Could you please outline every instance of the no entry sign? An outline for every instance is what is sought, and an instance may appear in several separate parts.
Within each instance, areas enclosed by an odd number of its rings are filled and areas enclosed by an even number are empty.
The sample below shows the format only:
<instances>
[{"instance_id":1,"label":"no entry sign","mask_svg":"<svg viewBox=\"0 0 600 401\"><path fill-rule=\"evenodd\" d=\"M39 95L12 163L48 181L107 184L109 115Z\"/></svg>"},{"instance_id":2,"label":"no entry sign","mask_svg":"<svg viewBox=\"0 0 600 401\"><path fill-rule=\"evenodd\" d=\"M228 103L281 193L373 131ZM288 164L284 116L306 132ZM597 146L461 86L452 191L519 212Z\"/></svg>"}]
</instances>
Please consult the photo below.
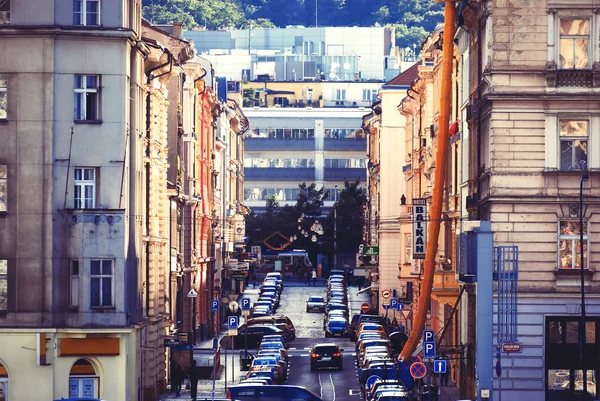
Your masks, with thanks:
<instances>
[{"instance_id":1,"label":"no entry sign","mask_svg":"<svg viewBox=\"0 0 600 401\"><path fill-rule=\"evenodd\" d=\"M361 311L365 313L369 311L370 309L370 305L367 303L362 303L361 306Z\"/></svg>"}]
</instances>

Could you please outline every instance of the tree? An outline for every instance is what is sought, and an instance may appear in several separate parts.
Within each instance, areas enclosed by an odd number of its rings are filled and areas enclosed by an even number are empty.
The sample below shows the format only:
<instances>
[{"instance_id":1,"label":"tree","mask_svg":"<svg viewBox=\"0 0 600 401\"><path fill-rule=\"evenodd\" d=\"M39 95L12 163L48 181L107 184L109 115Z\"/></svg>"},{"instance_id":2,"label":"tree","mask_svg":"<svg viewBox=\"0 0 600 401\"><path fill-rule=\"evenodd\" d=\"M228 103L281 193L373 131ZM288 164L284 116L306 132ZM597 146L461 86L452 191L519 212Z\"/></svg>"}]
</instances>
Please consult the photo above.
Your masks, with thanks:
<instances>
[{"instance_id":1,"label":"tree","mask_svg":"<svg viewBox=\"0 0 600 401\"><path fill-rule=\"evenodd\" d=\"M360 185L360 181L357 180L351 183L347 180L345 180L343 189L339 192L339 199L336 201L335 206L337 217L337 248L339 253L356 253L360 244L362 243L363 223L363 208L366 201L366 197Z\"/></svg>"}]
</instances>

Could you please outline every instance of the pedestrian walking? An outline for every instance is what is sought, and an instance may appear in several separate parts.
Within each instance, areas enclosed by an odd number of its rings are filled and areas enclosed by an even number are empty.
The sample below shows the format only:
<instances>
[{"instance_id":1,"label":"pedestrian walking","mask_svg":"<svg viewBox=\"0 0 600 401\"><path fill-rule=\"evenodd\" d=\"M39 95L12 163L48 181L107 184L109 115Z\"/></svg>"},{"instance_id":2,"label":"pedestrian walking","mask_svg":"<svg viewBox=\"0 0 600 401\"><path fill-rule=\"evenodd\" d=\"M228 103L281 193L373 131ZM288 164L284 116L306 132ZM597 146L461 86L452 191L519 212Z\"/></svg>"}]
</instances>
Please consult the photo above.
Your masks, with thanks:
<instances>
[{"instance_id":1,"label":"pedestrian walking","mask_svg":"<svg viewBox=\"0 0 600 401\"><path fill-rule=\"evenodd\" d=\"M316 270L313 269L312 274L312 282L313 286L316 286L317 273Z\"/></svg>"},{"instance_id":2,"label":"pedestrian walking","mask_svg":"<svg viewBox=\"0 0 600 401\"><path fill-rule=\"evenodd\" d=\"M308 268L306 271L305 277L305 281L304 284L308 284L310 285L311 276L311 272Z\"/></svg>"},{"instance_id":3,"label":"pedestrian walking","mask_svg":"<svg viewBox=\"0 0 600 401\"><path fill-rule=\"evenodd\" d=\"M175 393L176 397L180 397L181 393L181 389L183 382L185 378L185 373L181 365L178 363L175 368L173 372L173 381L175 389Z\"/></svg>"},{"instance_id":4,"label":"pedestrian walking","mask_svg":"<svg viewBox=\"0 0 600 401\"><path fill-rule=\"evenodd\" d=\"M191 387L190 389L191 391L191 397L192 401L195 401L197 396L197 389L198 385L199 375L198 369L196 365L196 361L192 359L191 364L189 371L189 379Z\"/></svg>"}]
</instances>

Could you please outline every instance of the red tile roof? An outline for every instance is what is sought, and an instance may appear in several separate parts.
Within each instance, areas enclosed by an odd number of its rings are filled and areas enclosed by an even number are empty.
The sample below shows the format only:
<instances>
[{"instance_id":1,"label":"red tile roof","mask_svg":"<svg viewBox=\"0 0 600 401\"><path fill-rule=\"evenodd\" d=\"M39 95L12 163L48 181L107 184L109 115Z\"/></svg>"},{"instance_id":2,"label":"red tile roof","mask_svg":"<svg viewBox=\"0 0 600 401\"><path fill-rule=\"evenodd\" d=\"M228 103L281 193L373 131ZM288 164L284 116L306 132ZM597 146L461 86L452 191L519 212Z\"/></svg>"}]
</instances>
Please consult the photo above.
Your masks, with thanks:
<instances>
[{"instance_id":1,"label":"red tile roof","mask_svg":"<svg viewBox=\"0 0 600 401\"><path fill-rule=\"evenodd\" d=\"M402 85L406 86L410 86L414 80L418 77L418 68L421 64L421 61L418 62L383 85L383 87L390 86L398 86Z\"/></svg>"}]
</instances>

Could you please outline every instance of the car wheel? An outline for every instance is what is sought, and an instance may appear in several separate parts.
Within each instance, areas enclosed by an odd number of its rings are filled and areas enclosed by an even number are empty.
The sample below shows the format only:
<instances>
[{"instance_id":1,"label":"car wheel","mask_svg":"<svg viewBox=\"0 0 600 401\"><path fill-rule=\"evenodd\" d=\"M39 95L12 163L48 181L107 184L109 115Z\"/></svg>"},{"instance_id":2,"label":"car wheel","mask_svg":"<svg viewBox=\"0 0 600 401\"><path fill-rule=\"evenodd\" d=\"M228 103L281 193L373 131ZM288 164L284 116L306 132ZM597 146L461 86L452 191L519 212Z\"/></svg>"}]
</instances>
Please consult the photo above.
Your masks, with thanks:
<instances>
[{"instance_id":1,"label":"car wheel","mask_svg":"<svg viewBox=\"0 0 600 401\"><path fill-rule=\"evenodd\" d=\"M310 312L308 306L306 309L307 314L308 313Z\"/></svg>"}]
</instances>

